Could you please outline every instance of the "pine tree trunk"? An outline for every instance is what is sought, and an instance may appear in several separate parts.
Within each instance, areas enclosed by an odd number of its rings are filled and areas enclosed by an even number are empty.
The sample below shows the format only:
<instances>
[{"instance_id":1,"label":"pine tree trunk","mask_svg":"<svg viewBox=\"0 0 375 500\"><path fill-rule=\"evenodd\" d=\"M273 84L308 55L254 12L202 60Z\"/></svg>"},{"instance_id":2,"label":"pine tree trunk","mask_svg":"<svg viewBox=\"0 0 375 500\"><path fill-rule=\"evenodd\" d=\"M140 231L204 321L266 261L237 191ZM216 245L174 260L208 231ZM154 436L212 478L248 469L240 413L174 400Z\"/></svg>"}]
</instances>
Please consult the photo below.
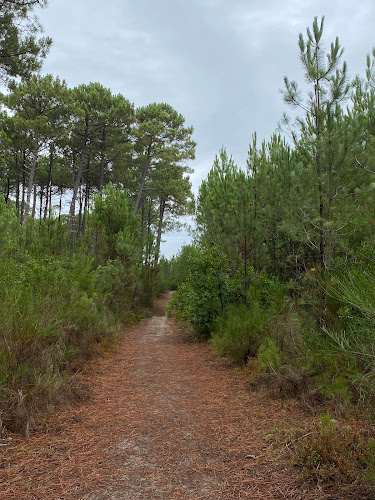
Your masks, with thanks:
<instances>
[{"instance_id":1,"label":"pine tree trunk","mask_svg":"<svg viewBox=\"0 0 375 500\"><path fill-rule=\"evenodd\" d=\"M15 201L16 209L17 216L19 219L20 215L20 187L19 168L19 164L18 153L16 153L15 158L16 181L16 199Z\"/></svg>"},{"instance_id":2,"label":"pine tree trunk","mask_svg":"<svg viewBox=\"0 0 375 500\"><path fill-rule=\"evenodd\" d=\"M322 186L320 166L319 167L318 187L319 195L319 219L320 217L319 224L319 263L322 272L325 266L325 243L324 220L323 221L324 214L324 205L323 190ZM320 157L319 162L320 164Z\"/></svg>"},{"instance_id":3,"label":"pine tree trunk","mask_svg":"<svg viewBox=\"0 0 375 500\"><path fill-rule=\"evenodd\" d=\"M144 202L142 202L141 207L141 232L142 236L145 236L146 232L145 215L145 211Z\"/></svg>"},{"instance_id":4,"label":"pine tree trunk","mask_svg":"<svg viewBox=\"0 0 375 500\"><path fill-rule=\"evenodd\" d=\"M40 194L40 200L39 215L39 219L40 225L42 221L43 209L43 201L44 189L45 188L41 187ZM48 192L48 186L47 188L47 194Z\"/></svg>"},{"instance_id":5,"label":"pine tree trunk","mask_svg":"<svg viewBox=\"0 0 375 500\"><path fill-rule=\"evenodd\" d=\"M33 221L34 221L36 212L37 198L37 187L38 189L37 180L37 164L35 170L34 174L34 178L33 195L33 201L32 214L31 216Z\"/></svg>"},{"instance_id":6,"label":"pine tree trunk","mask_svg":"<svg viewBox=\"0 0 375 500\"><path fill-rule=\"evenodd\" d=\"M322 272L324 270L325 260L325 245L324 222L323 218L324 214L324 199L322 183L321 161L319 149L316 152L316 168L318 180L319 206L319 219L320 217L319 226L319 263ZM317 148L319 148L319 142L321 130L320 129L320 121L319 117L321 110L320 94L319 85L319 80L315 80L315 105L316 109L315 114L315 122L317 142ZM317 67L319 62L317 57ZM318 73L318 66L317 68L317 75Z\"/></svg>"},{"instance_id":7,"label":"pine tree trunk","mask_svg":"<svg viewBox=\"0 0 375 500\"><path fill-rule=\"evenodd\" d=\"M328 209L328 222L331 223L332 222L333 204L333 185L332 165L329 165L329 186ZM326 264L329 271L333 270L332 269L333 242L332 228L330 223L329 226L327 237L327 247L328 245Z\"/></svg>"},{"instance_id":8,"label":"pine tree trunk","mask_svg":"<svg viewBox=\"0 0 375 500\"><path fill-rule=\"evenodd\" d=\"M135 206L134 213L137 214L140 208L145 183L150 165L151 156L152 144L152 140L149 144L147 151L146 162L145 162L143 170L140 184L137 198Z\"/></svg>"},{"instance_id":9,"label":"pine tree trunk","mask_svg":"<svg viewBox=\"0 0 375 500\"><path fill-rule=\"evenodd\" d=\"M256 232L256 226L258 214L258 201L257 180L257 169L255 165L254 168L254 191L253 189L254 195L254 222L253 226L254 226L253 248L253 264L255 271L257 267L257 242L255 238Z\"/></svg>"},{"instance_id":10,"label":"pine tree trunk","mask_svg":"<svg viewBox=\"0 0 375 500\"><path fill-rule=\"evenodd\" d=\"M23 226L24 223L25 213L25 196L26 176L26 154L24 150L23 152L23 156L22 177L22 200L21 205L20 222Z\"/></svg>"},{"instance_id":11,"label":"pine tree trunk","mask_svg":"<svg viewBox=\"0 0 375 500\"><path fill-rule=\"evenodd\" d=\"M152 208L152 204L151 200L150 200L148 208L147 228L147 251L145 265L149 265L150 263L150 258L151 256L149 243L151 238L151 218Z\"/></svg>"},{"instance_id":12,"label":"pine tree trunk","mask_svg":"<svg viewBox=\"0 0 375 500\"><path fill-rule=\"evenodd\" d=\"M26 201L24 211L23 220L24 225L29 214L30 208L31 198L34 185L34 180L35 172L37 167L39 148L39 139L37 138L34 145L34 150L32 163L30 171L28 184L27 191Z\"/></svg>"},{"instance_id":13,"label":"pine tree trunk","mask_svg":"<svg viewBox=\"0 0 375 500\"><path fill-rule=\"evenodd\" d=\"M77 237L79 237L81 231L82 221L83 204L83 200L82 185L81 185L79 189L79 207L78 224Z\"/></svg>"},{"instance_id":14,"label":"pine tree trunk","mask_svg":"<svg viewBox=\"0 0 375 500\"><path fill-rule=\"evenodd\" d=\"M80 163L78 171L75 180L74 184L72 198L68 218L67 229L71 236L71 247L73 254L75 247L75 239L76 239L74 219L75 219L75 209L78 192L79 188L81 184L82 175L85 163L87 145L88 137L88 122L86 119L86 125L85 138L81 154Z\"/></svg>"},{"instance_id":15,"label":"pine tree trunk","mask_svg":"<svg viewBox=\"0 0 375 500\"><path fill-rule=\"evenodd\" d=\"M48 218L51 219L52 215L52 202L53 186L51 181L49 189L49 203L48 214Z\"/></svg>"},{"instance_id":16,"label":"pine tree trunk","mask_svg":"<svg viewBox=\"0 0 375 500\"><path fill-rule=\"evenodd\" d=\"M160 254L160 250L162 231L162 226L165 209L166 203L166 202L161 196L160 200L159 209L159 218L158 223L157 238L156 249L155 262L157 263L159 259Z\"/></svg>"},{"instance_id":17,"label":"pine tree trunk","mask_svg":"<svg viewBox=\"0 0 375 500\"><path fill-rule=\"evenodd\" d=\"M84 204L83 217L81 229L80 233L83 235L85 234L86 226L87 215L89 208L90 186L90 154L88 157L87 169L86 178L85 200Z\"/></svg>"},{"instance_id":18,"label":"pine tree trunk","mask_svg":"<svg viewBox=\"0 0 375 500\"><path fill-rule=\"evenodd\" d=\"M10 179L8 176L7 183L7 190L5 196L5 203L7 204L9 199L10 193Z\"/></svg>"},{"instance_id":19,"label":"pine tree trunk","mask_svg":"<svg viewBox=\"0 0 375 500\"><path fill-rule=\"evenodd\" d=\"M46 221L48 210L48 208L50 204L51 184L52 180L52 169L53 163L54 147L52 144L50 147L49 164L48 177L47 181L46 200L44 214L44 221Z\"/></svg>"},{"instance_id":20,"label":"pine tree trunk","mask_svg":"<svg viewBox=\"0 0 375 500\"><path fill-rule=\"evenodd\" d=\"M103 129L102 142L101 156L100 167L100 171L99 190L100 196L102 197L103 186L104 182L104 173L105 161L104 148L106 137L106 128L104 125Z\"/></svg>"},{"instance_id":21,"label":"pine tree trunk","mask_svg":"<svg viewBox=\"0 0 375 500\"><path fill-rule=\"evenodd\" d=\"M59 205L59 210L58 219L59 223L61 222L62 206L62 199L63 193L62 188L60 192Z\"/></svg>"}]
</instances>

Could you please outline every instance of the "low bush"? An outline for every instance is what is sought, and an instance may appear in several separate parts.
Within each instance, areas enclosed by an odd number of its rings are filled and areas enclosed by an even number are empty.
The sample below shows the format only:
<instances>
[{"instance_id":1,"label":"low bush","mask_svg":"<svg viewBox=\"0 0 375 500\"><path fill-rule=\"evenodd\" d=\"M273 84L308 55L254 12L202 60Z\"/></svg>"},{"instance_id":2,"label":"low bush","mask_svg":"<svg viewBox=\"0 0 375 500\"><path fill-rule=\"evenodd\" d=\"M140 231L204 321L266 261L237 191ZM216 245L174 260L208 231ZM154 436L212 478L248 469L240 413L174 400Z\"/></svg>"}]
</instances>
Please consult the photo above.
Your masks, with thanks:
<instances>
[{"instance_id":1,"label":"low bush","mask_svg":"<svg viewBox=\"0 0 375 500\"><path fill-rule=\"evenodd\" d=\"M185 280L174 294L171 303L171 309L175 310L179 318L186 321L190 321L197 334L209 338L212 327L217 317L230 307L240 302L241 292L240 281L237 275L233 276L229 270L229 263L225 254L212 247L206 247L202 249L194 249L189 255L189 272Z\"/></svg>"},{"instance_id":2,"label":"low bush","mask_svg":"<svg viewBox=\"0 0 375 500\"><path fill-rule=\"evenodd\" d=\"M6 261L0 264L0 402L1 418L6 427L13 430L27 432L33 421L36 414L42 412L55 405L58 400L72 396L72 391L67 385L63 388L72 361L77 358L90 357L95 351L95 345L103 339L113 335L117 325L115 316L96 293L95 284L95 275L87 258L65 259L54 259L50 257L38 260L30 258L27 262Z\"/></svg>"},{"instance_id":3,"label":"low bush","mask_svg":"<svg viewBox=\"0 0 375 500\"><path fill-rule=\"evenodd\" d=\"M118 258L113 261L109 261L104 265L98 267L96 271L96 278L95 282L96 288L96 293L103 298L104 303L116 316L121 321L126 323L129 316L140 312L146 301L144 297L145 293L144 288L144 281L140 271L135 267L125 267Z\"/></svg>"},{"instance_id":4,"label":"low bush","mask_svg":"<svg viewBox=\"0 0 375 500\"><path fill-rule=\"evenodd\" d=\"M258 302L254 302L252 307L248 308L243 305L232 307L218 317L214 323L210 341L219 355L227 357L236 363L246 363L249 358L256 356L263 336L267 333L267 313L262 310Z\"/></svg>"},{"instance_id":5,"label":"low bush","mask_svg":"<svg viewBox=\"0 0 375 500\"><path fill-rule=\"evenodd\" d=\"M320 416L312 429L300 429L292 439L290 448L294 458L294 462L310 480L314 479L317 483L334 482L344 484L357 482L362 484L375 481L375 434L371 428L359 428L337 421L327 413Z\"/></svg>"},{"instance_id":6,"label":"low bush","mask_svg":"<svg viewBox=\"0 0 375 500\"><path fill-rule=\"evenodd\" d=\"M280 353L278 348L274 341L269 337L265 337L260 344L257 355L260 365L263 370L270 370L274 371L279 370L282 364Z\"/></svg>"},{"instance_id":7,"label":"low bush","mask_svg":"<svg viewBox=\"0 0 375 500\"><path fill-rule=\"evenodd\" d=\"M339 268L333 273L328 273L312 283L310 293L317 290L316 295L319 295L320 309L321 313L318 317L313 315L302 299L299 308L301 314L311 322L304 330L302 355L296 363L304 372L310 374L311 381L322 397L331 402L340 413L344 413L355 404L365 408L373 414L375 407L375 354L374 350L375 268L372 260L364 259L358 263ZM306 286L305 298L309 292Z\"/></svg>"}]
</instances>

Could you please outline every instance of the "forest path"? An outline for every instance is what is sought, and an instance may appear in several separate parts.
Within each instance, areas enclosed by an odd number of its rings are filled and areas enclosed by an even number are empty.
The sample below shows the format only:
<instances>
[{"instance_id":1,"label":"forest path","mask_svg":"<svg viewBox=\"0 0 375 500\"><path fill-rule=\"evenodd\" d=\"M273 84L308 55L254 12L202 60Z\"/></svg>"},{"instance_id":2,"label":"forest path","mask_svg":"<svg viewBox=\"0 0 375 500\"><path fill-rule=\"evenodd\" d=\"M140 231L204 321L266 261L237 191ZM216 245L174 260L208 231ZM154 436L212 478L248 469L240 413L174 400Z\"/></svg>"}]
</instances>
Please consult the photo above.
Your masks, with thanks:
<instances>
[{"instance_id":1,"label":"forest path","mask_svg":"<svg viewBox=\"0 0 375 500\"><path fill-rule=\"evenodd\" d=\"M157 499L175 500L232 499L303 499L320 497L298 488L295 472L281 461L265 437L283 421L300 419L304 416L293 406L250 392L241 373L214 356L208 345L186 341L179 331L177 323L163 315L146 319L126 331L121 349L107 358L92 362L85 376L91 387L93 398L58 415L49 421L48 431L27 439L15 436L5 452L0 470L0 499L54 500ZM164 311L167 299L159 301L159 307Z\"/></svg>"}]
</instances>

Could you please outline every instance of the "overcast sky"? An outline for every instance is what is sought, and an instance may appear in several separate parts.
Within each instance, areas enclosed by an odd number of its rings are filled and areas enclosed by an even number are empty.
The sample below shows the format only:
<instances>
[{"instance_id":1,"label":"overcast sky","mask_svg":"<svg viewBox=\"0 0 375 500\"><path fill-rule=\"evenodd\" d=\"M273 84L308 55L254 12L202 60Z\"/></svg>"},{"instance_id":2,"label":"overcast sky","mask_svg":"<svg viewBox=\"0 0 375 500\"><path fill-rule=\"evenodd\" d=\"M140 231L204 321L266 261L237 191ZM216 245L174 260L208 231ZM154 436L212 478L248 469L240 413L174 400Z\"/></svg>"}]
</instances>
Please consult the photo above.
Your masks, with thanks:
<instances>
[{"instance_id":1,"label":"overcast sky","mask_svg":"<svg viewBox=\"0 0 375 500\"><path fill-rule=\"evenodd\" d=\"M194 126L197 149L196 159L191 165L195 171L191 178L195 192L207 174L219 149L224 145L239 166L244 166L252 133L256 130L259 140L270 138L286 108L278 89L283 88L283 76L303 83L303 73L298 56L298 35L311 25L314 17L325 15L325 39L328 45L337 35L345 49L344 58L348 64L350 76L364 75L366 54L375 46L375 0L330 0L151 0L50 0L47 8L37 13L46 34L52 37L53 45L42 70L65 79L70 86L97 81L117 93L121 93L138 107L153 102L167 102L186 117L186 124ZM167 234L161 251L167 256L175 254L184 242L190 242L187 233Z\"/></svg>"}]
</instances>

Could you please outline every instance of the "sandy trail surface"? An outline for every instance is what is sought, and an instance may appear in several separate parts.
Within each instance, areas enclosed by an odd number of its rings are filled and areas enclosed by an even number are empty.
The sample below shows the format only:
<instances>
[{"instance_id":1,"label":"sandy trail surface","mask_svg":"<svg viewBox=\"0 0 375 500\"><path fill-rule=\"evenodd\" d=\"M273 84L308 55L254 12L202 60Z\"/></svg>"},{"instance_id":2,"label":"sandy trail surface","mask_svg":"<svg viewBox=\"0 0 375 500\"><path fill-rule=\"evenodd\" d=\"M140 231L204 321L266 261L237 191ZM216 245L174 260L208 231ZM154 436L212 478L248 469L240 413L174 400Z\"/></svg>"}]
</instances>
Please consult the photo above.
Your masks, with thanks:
<instances>
[{"instance_id":1,"label":"sandy trail surface","mask_svg":"<svg viewBox=\"0 0 375 500\"><path fill-rule=\"evenodd\" d=\"M207 345L188 341L181 335L176 321L161 315L146 319L126 331L121 349L114 354L91 363L84 377L91 388L92 396L89 400L59 414L49 420L47 431L27 439L12 435L12 441L3 447L0 471L0 499L18 499L42 500L73 499L97 500L106 499L164 499L168 500L239 499L297 499L322 498L316 489L306 491L298 480L296 471L284 461L267 437L281 422L305 418L295 407L250 391L241 373L215 356ZM158 304L162 311L166 304L165 298Z\"/></svg>"}]
</instances>

